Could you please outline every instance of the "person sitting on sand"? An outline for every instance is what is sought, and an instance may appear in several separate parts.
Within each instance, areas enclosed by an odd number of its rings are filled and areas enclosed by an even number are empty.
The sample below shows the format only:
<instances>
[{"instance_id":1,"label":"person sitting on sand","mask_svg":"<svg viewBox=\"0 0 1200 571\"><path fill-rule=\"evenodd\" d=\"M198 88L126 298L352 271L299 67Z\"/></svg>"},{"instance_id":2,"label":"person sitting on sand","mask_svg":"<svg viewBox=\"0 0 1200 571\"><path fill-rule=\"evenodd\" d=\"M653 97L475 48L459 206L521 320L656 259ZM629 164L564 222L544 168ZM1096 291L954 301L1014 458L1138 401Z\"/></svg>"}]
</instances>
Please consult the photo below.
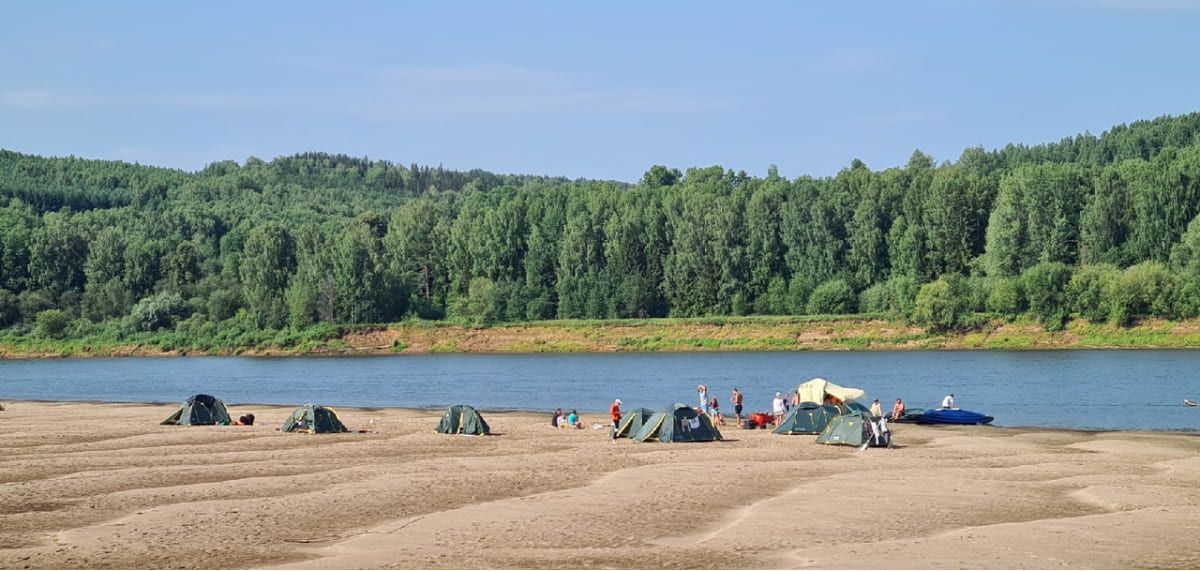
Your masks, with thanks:
<instances>
[{"instance_id":1,"label":"person sitting on sand","mask_svg":"<svg viewBox=\"0 0 1200 571\"><path fill-rule=\"evenodd\" d=\"M878 399L874 399L869 409L870 415L876 417L882 417L882 411L881 406Z\"/></svg>"},{"instance_id":2,"label":"person sitting on sand","mask_svg":"<svg viewBox=\"0 0 1200 571\"><path fill-rule=\"evenodd\" d=\"M561 408L556 408L552 416L551 423L552 427L560 428L561 421L564 417Z\"/></svg>"},{"instance_id":3,"label":"person sitting on sand","mask_svg":"<svg viewBox=\"0 0 1200 571\"><path fill-rule=\"evenodd\" d=\"M558 418L556 427L561 429L569 427L566 414L560 411Z\"/></svg>"},{"instance_id":4,"label":"person sitting on sand","mask_svg":"<svg viewBox=\"0 0 1200 571\"><path fill-rule=\"evenodd\" d=\"M240 426L250 426L254 424L255 416L253 413L248 413L231 422L231 425Z\"/></svg>"},{"instance_id":5,"label":"person sitting on sand","mask_svg":"<svg viewBox=\"0 0 1200 571\"><path fill-rule=\"evenodd\" d=\"M567 416L566 423L568 427L573 427L577 429L583 429L585 424L580 420L576 411L572 410Z\"/></svg>"},{"instance_id":6,"label":"person sitting on sand","mask_svg":"<svg viewBox=\"0 0 1200 571\"><path fill-rule=\"evenodd\" d=\"M898 420L904 416L905 412L905 406L901 399L897 399L894 405L891 417L893 421L894 420Z\"/></svg>"}]
</instances>

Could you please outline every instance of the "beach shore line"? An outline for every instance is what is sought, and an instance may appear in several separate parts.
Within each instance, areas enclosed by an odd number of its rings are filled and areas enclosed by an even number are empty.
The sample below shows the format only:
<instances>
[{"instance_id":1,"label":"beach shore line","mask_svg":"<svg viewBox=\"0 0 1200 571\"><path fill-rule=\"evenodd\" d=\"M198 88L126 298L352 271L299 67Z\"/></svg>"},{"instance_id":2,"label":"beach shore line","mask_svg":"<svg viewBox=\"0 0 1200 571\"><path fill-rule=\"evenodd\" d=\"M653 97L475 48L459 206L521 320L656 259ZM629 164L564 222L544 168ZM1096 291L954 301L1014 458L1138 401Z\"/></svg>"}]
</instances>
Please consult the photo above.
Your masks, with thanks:
<instances>
[{"instance_id":1,"label":"beach shore line","mask_svg":"<svg viewBox=\"0 0 1200 571\"><path fill-rule=\"evenodd\" d=\"M816 445L813 436L783 436L726 426L724 443L648 444L608 440L608 431L551 429L545 413L484 411L497 437L442 436L432 431L442 411L336 407L347 427L375 432L332 435L287 434L275 430L292 406L232 405L231 415L255 412L259 423L250 427L159 427L177 405L16 402L0 416L0 568L284 567L295 568L415 567L420 568L924 568L1194 568L1200 565L1193 529L1200 517L1200 437L1195 434L894 425L898 448L887 450ZM605 423L605 415L585 413L583 421Z\"/></svg>"}]
</instances>

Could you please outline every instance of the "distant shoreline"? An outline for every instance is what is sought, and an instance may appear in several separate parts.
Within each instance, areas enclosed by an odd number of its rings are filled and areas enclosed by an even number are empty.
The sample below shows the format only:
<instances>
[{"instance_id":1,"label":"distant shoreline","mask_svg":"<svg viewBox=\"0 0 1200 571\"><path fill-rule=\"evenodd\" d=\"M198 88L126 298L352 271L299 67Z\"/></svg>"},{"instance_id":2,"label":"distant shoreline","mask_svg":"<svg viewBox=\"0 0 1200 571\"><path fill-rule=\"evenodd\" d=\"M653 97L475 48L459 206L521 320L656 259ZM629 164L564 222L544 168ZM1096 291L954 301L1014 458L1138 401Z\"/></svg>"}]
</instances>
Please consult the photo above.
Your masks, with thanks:
<instances>
[{"instance_id":1,"label":"distant shoreline","mask_svg":"<svg viewBox=\"0 0 1200 571\"><path fill-rule=\"evenodd\" d=\"M240 347L181 346L166 333L137 343L86 339L52 340L28 337L0 341L0 359L83 357L255 356L262 357L316 356L362 356L446 354L624 353L942 350L1147 349L1200 349L1200 319L1177 321L1146 319L1128 328L1073 320L1062 331L1049 331L1035 322L994 319L975 329L959 332L936 332L895 319L870 316L795 317L752 317L673 319L549 321L482 326L471 326L437 322L415 322L342 328L339 336L287 346L269 344Z\"/></svg>"}]
</instances>

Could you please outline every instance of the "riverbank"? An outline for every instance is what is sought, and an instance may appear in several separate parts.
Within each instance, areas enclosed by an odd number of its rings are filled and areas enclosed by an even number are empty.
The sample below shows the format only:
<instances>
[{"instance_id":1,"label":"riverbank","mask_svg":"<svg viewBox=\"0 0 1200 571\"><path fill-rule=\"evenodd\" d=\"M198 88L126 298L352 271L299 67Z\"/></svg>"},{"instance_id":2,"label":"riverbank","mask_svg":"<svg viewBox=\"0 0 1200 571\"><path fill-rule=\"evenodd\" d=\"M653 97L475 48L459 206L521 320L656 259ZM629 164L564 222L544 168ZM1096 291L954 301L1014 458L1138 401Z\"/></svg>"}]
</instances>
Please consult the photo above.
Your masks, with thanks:
<instances>
[{"instance_id":1,"label":"riverbank","mask_svg":"<svg viewBox=\"0 0 1200 571\"><path fill-rule=\"evenodd\" d=\"M1146 319L1126 328L1074 319L1063 331L1047 331L1037 322L993 319L972 330L961 332L934 332L902 321L871 316L800 316L796 317L755 317L578 321L566 320L484 326L466 326L443 322L412 322L338 329L330 326L322 337L287 333L269 334L243 345L216 346L170 333L146 336L135 342L100 339L50 340L30 336L0 340L0 358L214 355L281 356L308 355L373 355L451 353L546 353L742 351L933 350L989 350L1131 348L1200 348L1200 319L1177 321Z\"/></svg>"},{"instance_id":2,"label":"riverbank","mask_svg":"<svg viewBox=\"0 0 1200 571\"><path fill-rule=\"evenodd\" d=\"M698 444L643 444L609 441L604 430L552 430L542 414L484 412L498 437L453 437L433 433L439 411L338 408L351 430L373 426L375 433L332 435L281 434L275 430L290 407L234 407L234 415L255 412L261 424L253 427L170 427L157 425L175 406L17 402L0 416L0 568L288 567L335 568L754 568L801 567L832 568L1194 568L1200 565L1191 528L1200 516L1200 437L1175 433L1087 432L979 427L895 426L898 447L890 450L818 446L811 435L787 437L727 427L725 442Z\"/></svg>"}]
</instances>

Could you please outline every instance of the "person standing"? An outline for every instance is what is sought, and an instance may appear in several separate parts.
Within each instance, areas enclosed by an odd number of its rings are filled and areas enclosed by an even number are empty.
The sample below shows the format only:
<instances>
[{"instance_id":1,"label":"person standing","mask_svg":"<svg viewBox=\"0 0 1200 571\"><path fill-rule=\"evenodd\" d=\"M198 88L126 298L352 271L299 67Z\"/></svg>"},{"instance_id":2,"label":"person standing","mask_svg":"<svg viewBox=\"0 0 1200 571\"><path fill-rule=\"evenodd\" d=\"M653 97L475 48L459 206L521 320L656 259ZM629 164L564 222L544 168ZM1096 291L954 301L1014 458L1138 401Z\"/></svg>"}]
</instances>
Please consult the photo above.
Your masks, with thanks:
<instances>
[{"instance_id":1,"label":"person standing","mask_svg":"<svg viewBox=\"0 0 1200 571\"><path fill-rule=\"evenodd\" d=\"M699 410L707 414L710 412L709 407L708 388L702 384L697 386L698 395L699 393L700 406Z\"/></svg>"},{"instance_id":2,"label":"person standing","mask_svg":"<svg viewBox=\"0 0 1200 571\"><path fill-rule=\"evenodd\" d=\"M725 425L724 420L719 410L719 398L713 397L710 401L710 416L715 425Z\"/></svg>"},{"instance_id":3,"label":"person standing","mask_svg":"<svg viewBox=\"0 0 1200 571\"><path fill-rule=\"evenodd\" d=\"M872 403L869 410L871 416L876 417L882 417L882 411L881 406L877 398Z\"/></svg>"},{"instance_id":4,"label":"person standing","mask_svg":"<svg viewBox=\"0 0 1200 571\"><path fill-rule=\"evenodd\" d=\"M613 424L612 437L615 441L617 432L619 427L621 416L620 406L623 404L621 399L615 399L610 408L610 413Z\"/></svg>"},{"instance_id":5,"label":"person standing","mask_svg":"<svg viewBox=\"0 0 1200 571\"><path fill-rule=\"evenodd\" d=\"M785 400L781 392L777 391L771 408L775 418L775 425L777 426L782 422L785 412Z\"/></svg>"},{"instance_id":6,"label":"person standing","mask_svg":"<svg viewBox=\"0 0 1200 571\"><path fill-rule=\"evenodd\" d=\"M742 421L743 400L743 396L739 389L735 387L732 392L731 401L734 407L736 421L738 426L742 426L743 420Z\"/></svg>"}]
</instances>

